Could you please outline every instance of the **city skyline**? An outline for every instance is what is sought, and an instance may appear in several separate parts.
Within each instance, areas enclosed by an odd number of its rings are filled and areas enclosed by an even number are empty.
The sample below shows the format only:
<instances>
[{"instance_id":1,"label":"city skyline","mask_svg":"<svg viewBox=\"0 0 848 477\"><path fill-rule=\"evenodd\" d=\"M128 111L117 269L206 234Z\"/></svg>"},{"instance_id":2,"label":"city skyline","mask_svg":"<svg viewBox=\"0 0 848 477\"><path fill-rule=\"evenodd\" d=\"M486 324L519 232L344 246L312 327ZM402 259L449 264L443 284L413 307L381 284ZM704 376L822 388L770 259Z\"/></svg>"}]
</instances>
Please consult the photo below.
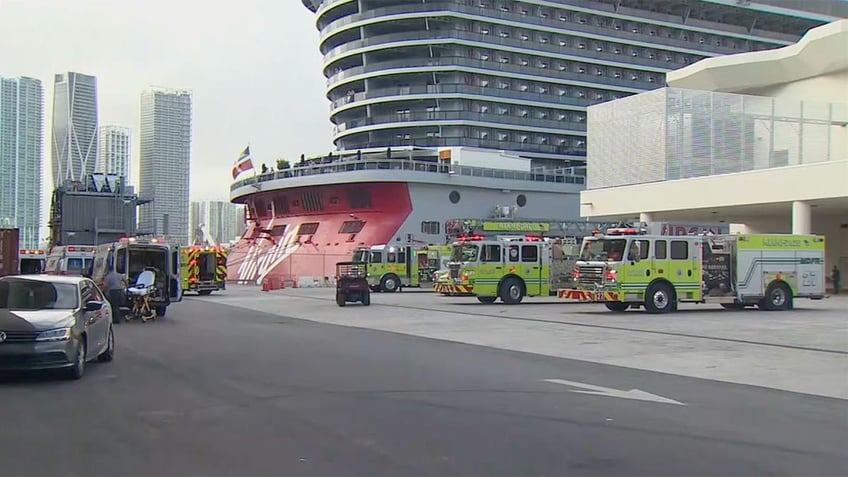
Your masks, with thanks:
<instances>
[{"instance_id":1,"label":"city skyline","mask_svg":"<svg viewBox=\"0 0 848 477\"><path fill-rule=\"evenodd\" d=\"M42 216L39 204L44 187L42 174L44 159L44 94L42 82L38 79L26 77L10 78L0 77L0 171L4 171L0 176L0 227L16 227L20 229L20 246L29 249L38 247Z\"/></svg>"},{"instance_id":2,"label":"city skyline","mask_svg":"<svg viewBox=\"0 0 848 477\"><path fill-rule=\"evenodd\" d=\"M192 93L185 90L155 88L146 90L141 95L141 125L139 133L139 185L139 195L153 201L141 207L139 217L139 231L163 236L185 246L189 241L190 170L192 125Z\"/></svg>"},{"instance_id":3,"label":"city skyline","mask_svg":"<svg viewBox=\"0 0 848 477\"><path fill-rule=\"evenodd\" d=\"M327 120L320 55L315 46L318 39L311 14L299 3L262 0L208 13L202 22L187 24L181 19L196 14L193 2L125 0L119 14L94 2L53 2L49 0L5 1L0 22L0 55L4 56L2 75L39 77L45 85L45 98L52 99L52 76L59 71L79 71L98 77L99 123L129 126L133 134L131 157L138 158L139 92L156 85L192 90L196 98L193 145L195 162L191 182L192 200L229 200L232 164L246 143L250 143L257 167L284 157L292 162L301 154L316 155L331 151L331 125ZM138 185L138 161L133 158L130 175L132 184ZM236 31L246 22L252 27L236 35L221 35L221 31ZM221 81L235 72L245 73L238 83ZM40 31L40 42L22 41L34 30ZM49 205L49 197L42 200L45 212ZM50 109L46 110L46 122L51 124ZM172 14L159 15L164 8Z\"/></svg>"}]
</instances>

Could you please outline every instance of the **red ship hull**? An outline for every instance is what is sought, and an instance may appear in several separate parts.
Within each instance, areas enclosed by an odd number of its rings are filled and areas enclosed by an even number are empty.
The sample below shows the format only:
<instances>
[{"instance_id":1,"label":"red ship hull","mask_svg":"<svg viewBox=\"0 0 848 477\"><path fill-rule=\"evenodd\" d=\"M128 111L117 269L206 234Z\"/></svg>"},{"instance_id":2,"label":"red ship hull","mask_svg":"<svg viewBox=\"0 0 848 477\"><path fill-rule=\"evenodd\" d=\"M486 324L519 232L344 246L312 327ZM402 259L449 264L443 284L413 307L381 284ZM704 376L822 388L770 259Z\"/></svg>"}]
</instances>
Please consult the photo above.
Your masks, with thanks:
<instances>
[{"instance_id":1,"label":"red ship hull","mask_svg":"<svg viewBox=\"0 0 848 477\"><path fill-rule=\"evenodd\" d=\"M391 242L413 210L407 183L359 183L351 184L317 186L270 191L249 196L246 200L247 230L228 254L228 281L258 283L266 279L281 280L292 283L316 280L322 282L335 274L335 263L342 261L349 261L357 247Z\"/></svg>"}]
</instances>

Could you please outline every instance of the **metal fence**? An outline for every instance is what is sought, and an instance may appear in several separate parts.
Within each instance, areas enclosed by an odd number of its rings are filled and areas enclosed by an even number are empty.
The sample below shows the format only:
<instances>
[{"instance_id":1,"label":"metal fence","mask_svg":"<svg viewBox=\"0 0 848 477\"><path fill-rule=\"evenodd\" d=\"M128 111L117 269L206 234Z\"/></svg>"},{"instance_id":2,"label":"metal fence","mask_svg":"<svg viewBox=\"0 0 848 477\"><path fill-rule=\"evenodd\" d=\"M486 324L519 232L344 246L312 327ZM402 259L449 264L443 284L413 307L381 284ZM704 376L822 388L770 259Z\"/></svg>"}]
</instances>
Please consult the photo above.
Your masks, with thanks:
<instances>
[{"instance_id":1,"label":"metal fence","mask_svg":"<svg viewBox=\"0 0 848 477\"><path fill-rule=\"evenodd\" d=\"M829 103L671 88L670 87L588 107L587 184L590 189L636 184L848 159L848 103Z\"/></svg>"}]
</instances>

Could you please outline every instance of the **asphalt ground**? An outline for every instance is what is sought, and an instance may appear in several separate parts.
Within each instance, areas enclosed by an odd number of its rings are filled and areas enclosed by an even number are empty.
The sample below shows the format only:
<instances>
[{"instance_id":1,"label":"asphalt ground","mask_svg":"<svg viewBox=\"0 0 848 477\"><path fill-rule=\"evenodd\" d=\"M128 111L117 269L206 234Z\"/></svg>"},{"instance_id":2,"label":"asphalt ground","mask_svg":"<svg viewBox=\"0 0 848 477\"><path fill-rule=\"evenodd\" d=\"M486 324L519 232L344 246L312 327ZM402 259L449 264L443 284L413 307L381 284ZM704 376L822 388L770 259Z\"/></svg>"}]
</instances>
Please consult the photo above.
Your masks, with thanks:
<instances>
[{"instance_id":1,"label":"asphalt ground","mask_svg":"<svg viewBox=\"0 0 848 477\"><path fill-rule=\"evenodd\" d=\"M251 290L230 290L218 296L189 298L169 309L168 316L153 323L122 323L116 330L117 354L113 363L92 364L82 381L65 381L48 373L6 376L0 379L0 475L695 475L843 475L848 466L845 400L483 346L350 326L339 326L295 318L288 311L302 313L291 296L254 294ZM273 314L249 309L252 300L279 300ZM351 306L333 311L343 317L367 316L367 308ZM331 314L316 290L312 315ZM396 321L405 320L410 310L399 308L392 313ZM528 324L506 320L511 327Z\"/></svg>"}]
</instances>

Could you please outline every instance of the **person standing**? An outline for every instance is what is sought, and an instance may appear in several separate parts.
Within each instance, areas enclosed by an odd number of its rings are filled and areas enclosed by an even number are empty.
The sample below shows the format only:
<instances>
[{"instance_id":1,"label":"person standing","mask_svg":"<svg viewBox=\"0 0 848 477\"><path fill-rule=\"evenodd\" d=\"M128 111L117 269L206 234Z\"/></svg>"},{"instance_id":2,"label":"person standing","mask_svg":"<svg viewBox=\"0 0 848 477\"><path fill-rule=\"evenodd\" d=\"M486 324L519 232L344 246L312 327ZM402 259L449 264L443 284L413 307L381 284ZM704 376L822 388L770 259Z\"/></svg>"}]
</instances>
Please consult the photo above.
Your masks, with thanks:
<instances>
[{"instance_id":1,"label":"person standing","mask_svg":"<svg viewBox=\"0 0 848 477\"><path fill-rule=\"evenodd\" d=\"M121 306L123 306L125 294L124 277L113 269L106 276L104 280L104 285L106 289L107 298L112 308L112 323L120 323L120 318L122 318Z\"/></svg>"},{"instance_id":2,"label":"person standing","mask_svg":"<svg viewBox=\"0 0 848 477\"><path fill-rule=\"evenodd\" d=\"M834 287L834 294L839 294L841 283L841 272L835 264L832 270L831 277Z\"/></svg>"}]
</instances>

